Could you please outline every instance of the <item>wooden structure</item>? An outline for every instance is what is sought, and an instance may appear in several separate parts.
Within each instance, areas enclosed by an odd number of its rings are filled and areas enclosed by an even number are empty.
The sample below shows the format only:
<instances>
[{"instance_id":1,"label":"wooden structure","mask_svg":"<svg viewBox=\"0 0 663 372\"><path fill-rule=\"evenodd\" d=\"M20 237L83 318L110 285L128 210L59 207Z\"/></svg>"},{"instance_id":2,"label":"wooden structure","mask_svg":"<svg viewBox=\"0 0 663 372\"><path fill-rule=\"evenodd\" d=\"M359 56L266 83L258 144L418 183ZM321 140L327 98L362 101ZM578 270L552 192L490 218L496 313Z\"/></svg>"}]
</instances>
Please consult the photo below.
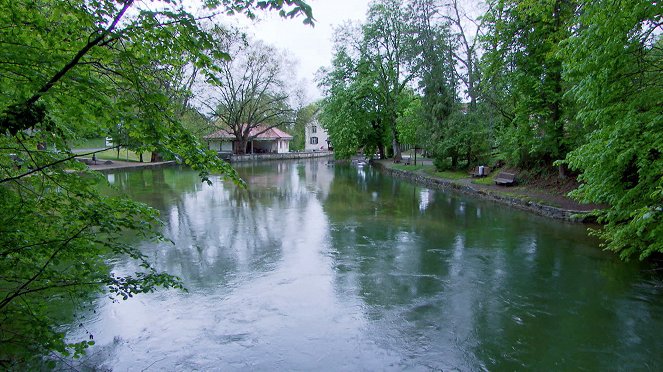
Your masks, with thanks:
<instances>
[{"instance_id":1,"label":"wooden structure","mask_svg":"<svg viewBox=\"0 0 663 372\"><path fill-rule=\"evenodd\" d=\"M249 154L289 153L289 143L294 137L276 127L269 127L265 125L259 125L250 129L244 153ZM219 153L232 154L238 151L238 142L236 137L230 129L226 127L204 137L208 143L208 148Z\"/></svg>"},{"instance_id":2,"label":"wooden structure","mask_svg":"<svg viewBox=\"0 0 663 372\"><path fill-rule=\"evenodd\" d=\"M511 185L515 183L515 174L511 173L504 172L500 172L493 180L494 180L495 184L502 185Z\"/></svg>"}]
</instances>

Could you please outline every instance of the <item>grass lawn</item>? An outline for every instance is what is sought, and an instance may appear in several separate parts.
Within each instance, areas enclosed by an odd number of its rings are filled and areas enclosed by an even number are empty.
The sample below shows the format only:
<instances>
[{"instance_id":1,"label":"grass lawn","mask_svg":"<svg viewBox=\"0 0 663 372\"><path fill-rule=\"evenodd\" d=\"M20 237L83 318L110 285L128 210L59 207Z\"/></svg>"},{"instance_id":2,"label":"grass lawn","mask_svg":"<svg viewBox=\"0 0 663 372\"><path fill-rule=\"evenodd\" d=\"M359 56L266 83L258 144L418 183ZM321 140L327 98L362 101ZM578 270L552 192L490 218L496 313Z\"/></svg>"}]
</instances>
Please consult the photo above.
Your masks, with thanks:
<instances>
[{"instance_id":1,"label":"grass lawn","mask_svg":"<svg viewBox=\"0 0 663 372\"><path fill-rule=\"evenodd\" d=\"M433 176L445 179L455 180L459 179L468 178L468 176L467 172L463 171L435 171L435 167L429 167L431 168L427 170L427 173Z\"/></svg>"},{"instance_id":2,"label":"grass lawn","mask_svg":"<svg viewBox=\"0 0 663 372\"><path fill-rule=\"evenodd\" d=\"M96 159L111 160L131 161L138 162L140 158L139 159L139 155L132 151L125 149L120 149L120 155L118 158L116 149L111 149L96 153ZM143 154L143 162L149 162L152 154L148 152Z\"/></svg>"},{"instance_id":3,"label":"grass lawn","mask_svg":"<svg viewBox=\"0 0 663 372\"><path fill-rule=\"evenodd\" d=\"M394 164L393 163L392 168L395 169L405 171L416 171L421 170L426 168L430 168L430 166L421 165L421 164L414 165Z\"/></svg>"},{"instance_id":4,"label":"grass lawn","mask_svg":"<svg viewBox=\"0 0 663 372\"><path fill-rule=\"evenodd\" d=\"M88 139L83 139L75 141L71 144L71 148L74 149L83 149L102 148L106 147L105 144L105 138L90 138Z\"/></svg>"},{"instance_id":5,"label":"grass lawn","mask_svg":"<svg viewBox=\"0 0 663 372\"><path fill-rule=\"evenodd\" d=\"M493 172L493 174L489 176L485 177L477 178L473 179L472 183L484 185L490 185L494 184L493 178L494 178L497 173Z\"/></svg>"}]
</instances>

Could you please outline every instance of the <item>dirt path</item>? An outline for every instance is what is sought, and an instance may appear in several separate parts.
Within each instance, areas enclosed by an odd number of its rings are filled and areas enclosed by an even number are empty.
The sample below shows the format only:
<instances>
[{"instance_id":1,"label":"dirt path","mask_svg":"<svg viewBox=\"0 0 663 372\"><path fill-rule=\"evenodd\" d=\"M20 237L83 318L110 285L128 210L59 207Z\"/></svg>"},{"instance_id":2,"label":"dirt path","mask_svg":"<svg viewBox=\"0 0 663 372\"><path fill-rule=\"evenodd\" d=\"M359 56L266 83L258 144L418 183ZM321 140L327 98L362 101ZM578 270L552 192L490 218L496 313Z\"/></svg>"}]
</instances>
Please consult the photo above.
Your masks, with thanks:
<instances>
[{"instance_id":1,"label":"dirt path","mask_svg":"<svg viewBox=\"0 0 663 372\"><path fill-rule=\"evenodd\" d=\"M398 168L400 172L406 172L418 175L427 178L440 180L474 190L479 194L497 195L507 199L518 199L527 204L533 204L555 208L568 211L586 212L602 208L605 206L589 204L583 204L568 196L567 193L576 186L572 185L568 182L562 185L528 184L523 184L511 186L504 186L492 184L475 183L477 179L469 177L458 179L449 179L436 176L428 173L422 169L410 171ZM393 163L389 160L382 160L378 162L385 168L395 169Z\"/></svg>"},{"instance_id":2,"label":"dirt path","mask_svg":"<svg viewBox=\"0 0 663 372\"><path fill-rule=\"evenodd\" d=\"M533 187L526 185L512 186L486 185L473 183L471 178L457 180L455 181L472 187L476 189L483 190L488 192L499 193L511 196L520 197L530 201L545 205L568 210L581 211L590 211L599 208L600 206L588 204L583 204L565 195L563 191L556 189L544 189Z\"/></svg>"}]
</instances>

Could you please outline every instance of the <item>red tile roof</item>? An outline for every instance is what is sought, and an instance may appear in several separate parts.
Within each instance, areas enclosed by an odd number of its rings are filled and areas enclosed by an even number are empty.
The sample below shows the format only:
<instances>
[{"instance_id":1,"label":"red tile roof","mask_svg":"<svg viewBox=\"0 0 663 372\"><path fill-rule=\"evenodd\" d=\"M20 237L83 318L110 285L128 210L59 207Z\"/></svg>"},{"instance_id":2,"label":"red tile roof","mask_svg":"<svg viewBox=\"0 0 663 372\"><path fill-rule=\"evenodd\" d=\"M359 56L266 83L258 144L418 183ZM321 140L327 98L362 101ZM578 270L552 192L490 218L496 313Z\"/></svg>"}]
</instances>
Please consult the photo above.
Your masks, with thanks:
<instances>
[{"instance_id":1,"label":"red tile roof","mask_svg":"<svg viewBox=\"0 0 663 372\"><path fill-rule=\"evenodd\" d=\"M258 125L250 130L249 137L258 140L272 140L283 139L292 140L294 137L278 128L270 128L265 131L266 125ZM204 137L206 139L235 139L235 136L226 128L217 131Z\"/></svg>"}]
</instances>

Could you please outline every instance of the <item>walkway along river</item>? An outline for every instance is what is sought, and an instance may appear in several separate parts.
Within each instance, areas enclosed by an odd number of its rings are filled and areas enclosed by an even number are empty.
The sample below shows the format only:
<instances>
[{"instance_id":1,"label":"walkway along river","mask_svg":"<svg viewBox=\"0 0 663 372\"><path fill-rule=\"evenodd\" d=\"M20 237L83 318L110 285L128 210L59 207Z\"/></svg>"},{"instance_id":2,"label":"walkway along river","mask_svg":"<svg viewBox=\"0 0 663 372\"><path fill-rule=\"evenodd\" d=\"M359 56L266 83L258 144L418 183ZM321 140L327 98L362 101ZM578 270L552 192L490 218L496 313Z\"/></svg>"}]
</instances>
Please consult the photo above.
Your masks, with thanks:
<instances>
[{"instance_id":1,"label":"walkway along river","mask_svg":"<svg viewBox=\"0 0 663 372\"><path fill-rule=\"evenodd\" d=\"M367 166L327 165L325 159L246 164L237 168L250 187L245 191L217 179L211 187L199 182L195 172L177 168L108 172L108 180L123 193L160 209L165 224L162 231L175 245L136 241L158 268L182 277L189 292L163 291L115 303L102 296L72 324L72 341L92 334L96 341L82 365L117 370L304 370L571 370L660 370L663 366L663 288L660 277L643 264L622 262L598 248L598 242L587 236L584 226L547 219L491 202L422 187L385 175ZM115 260L115 271L135 270L125 261Z\"/></svg>"}]
</instances>

